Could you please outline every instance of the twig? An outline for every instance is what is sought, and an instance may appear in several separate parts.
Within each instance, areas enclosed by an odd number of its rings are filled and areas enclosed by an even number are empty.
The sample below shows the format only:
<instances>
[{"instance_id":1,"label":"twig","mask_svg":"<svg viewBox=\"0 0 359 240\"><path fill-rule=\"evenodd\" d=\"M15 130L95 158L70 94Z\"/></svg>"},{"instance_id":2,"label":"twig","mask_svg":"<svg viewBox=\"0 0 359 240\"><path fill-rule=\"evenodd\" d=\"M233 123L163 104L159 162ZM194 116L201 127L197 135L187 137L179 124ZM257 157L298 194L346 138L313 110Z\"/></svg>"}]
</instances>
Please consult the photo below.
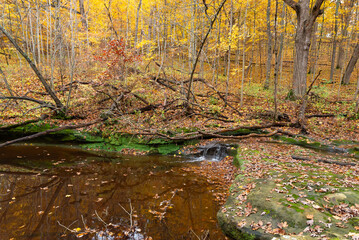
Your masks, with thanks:
<instances>
[{"instance_id":1,"label":"twig","mask_svg":"<svg viewBox=\"0 0 359 240\"><path fill-rule=\"evenodd\" d=\"M95 209L95 213L98 219L103 223L104 223L107 228L108 225L98 214L96 210Z\"/></svg>"},{"instance_id":2,"label":"twig","mask_svg":"<svg viewBox=\"0 0 359 240\"><path fill-rule=\"evenodd\" d=\"M72 230L64 225L62 225L58 220L57 223L58 224L62 227L66 229L66 230L73 233L77 232L73 230ZM70 227L72 224L71 222Z\"/></svg>"},{"instance_id":3,"label":"twig","mask_svg":"<svg viewBox=\"0 0 359 240\"><path fill-rule=\"evenodd\" d=\"M189 230L200 240L202 239L194 232L192 228Z\"/></svg>"},{"instance_id":4,"label":"twig","mask_svg":"<svg viewBox=\"0 0 359 240\"><path fill-rule=\"evenodd\" d=\"M130 212L129 212L119 203L118 203L121 208L129 215L130 219L130 228L134 227L133 226L133 209L130 198L129 200L130 208Z\"/></svg>"}]
</instances>

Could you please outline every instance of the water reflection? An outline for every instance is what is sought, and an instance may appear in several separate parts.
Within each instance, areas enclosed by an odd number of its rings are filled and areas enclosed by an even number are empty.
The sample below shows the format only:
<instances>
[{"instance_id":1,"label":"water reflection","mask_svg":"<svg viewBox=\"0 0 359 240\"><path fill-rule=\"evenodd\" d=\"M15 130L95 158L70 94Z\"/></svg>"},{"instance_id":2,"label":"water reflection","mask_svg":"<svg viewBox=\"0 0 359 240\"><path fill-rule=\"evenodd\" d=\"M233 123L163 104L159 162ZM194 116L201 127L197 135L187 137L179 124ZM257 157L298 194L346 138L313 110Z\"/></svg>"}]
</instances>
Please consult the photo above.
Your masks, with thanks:
<instances>
[{"instance_id":1,"label":"water reflection","mask_svg":"<svg viewBox=\"0 0 359 240\"><path fill-rule=\"evenodd\" d=\"M58 222L70 229L79 228L84 229L84 223L90 227L101 228L104 224L100 221L95 212L107 223L112 223L122 225L129 225L129 216L120 206L129 209L129 199L137 217L136 220L141 231L154 239L197 239L189 229L200 235L205 230L209 230L209 239L225 239L216 223L216 214L218 207L214 200L212 193L216 186L210 185L203 179L192 173L185 172L180 169L194 163L179 162L177 158L152 156L117 158L101 158L85 154L74 149L45 146L41 147L27 146L11 146L0 150L0 239L54 239L69 238L69 236L61 237L66 229L60 226ZM172 208L166 209L164 221L160 221L153 213L158 212L163 213L163 202L170 199L174 195L171 201ZM21 169L26 169L26 172L15 172ZM11 166L17 166L15 171Z\"/></svg>"}]
</instances>

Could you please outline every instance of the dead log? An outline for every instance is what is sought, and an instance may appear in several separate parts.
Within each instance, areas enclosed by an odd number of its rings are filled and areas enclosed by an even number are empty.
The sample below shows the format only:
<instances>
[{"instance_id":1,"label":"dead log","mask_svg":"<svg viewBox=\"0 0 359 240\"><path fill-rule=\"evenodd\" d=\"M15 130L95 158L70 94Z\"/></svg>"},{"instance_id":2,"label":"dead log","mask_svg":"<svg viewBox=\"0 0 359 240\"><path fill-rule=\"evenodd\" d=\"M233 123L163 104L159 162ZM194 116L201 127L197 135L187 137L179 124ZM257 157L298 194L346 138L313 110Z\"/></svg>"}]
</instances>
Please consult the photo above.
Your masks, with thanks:
<instances>
[{"instance_id":1,"label":"dead log","mask_svg":"<svg viewBox=\"0 0 359 240\"><path fill-rule=\"evenodd\" d=\"M343 162L331 160L323 159L311 159L306 157L293 155L291 157L296 160L309 161L313 161L325 163L332 164L334 164L342 166L355 166L359 165L357 163L347 162Z\"/></svg>"}]
</instances>

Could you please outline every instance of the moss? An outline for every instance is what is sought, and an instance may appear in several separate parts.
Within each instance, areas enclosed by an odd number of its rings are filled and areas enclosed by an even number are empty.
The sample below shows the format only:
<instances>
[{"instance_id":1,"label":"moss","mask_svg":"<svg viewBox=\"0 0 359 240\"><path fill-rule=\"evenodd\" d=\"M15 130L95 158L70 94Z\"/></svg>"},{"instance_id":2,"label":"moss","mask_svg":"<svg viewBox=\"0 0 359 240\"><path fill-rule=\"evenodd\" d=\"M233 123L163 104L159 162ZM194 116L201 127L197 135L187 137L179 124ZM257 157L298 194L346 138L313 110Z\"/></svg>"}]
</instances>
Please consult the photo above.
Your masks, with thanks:
<instances>
[{"instance_id":1,"label":"moss","mask_svg":"<svg viewBox=\"0 0 359 240\"><path fill-rule=\"evenodd\" d=\"M181 148L178 145L174 144L165 144L167 145L162 145L158 147L158 151L159 153L164 155L168 154L173 153L179 150Z\"/></svg>"},{"instance_id":2,"label":"moss","mask_svg":"<svg viewBox=\"0 0 359 240\"><path fill-rule=\"evenodd\" d=\"M353 225L351 226L355 226L359 227L359 217L355 217L353 218L352 218L348 220L349 224Z\"/></svg>"}]
</instances>

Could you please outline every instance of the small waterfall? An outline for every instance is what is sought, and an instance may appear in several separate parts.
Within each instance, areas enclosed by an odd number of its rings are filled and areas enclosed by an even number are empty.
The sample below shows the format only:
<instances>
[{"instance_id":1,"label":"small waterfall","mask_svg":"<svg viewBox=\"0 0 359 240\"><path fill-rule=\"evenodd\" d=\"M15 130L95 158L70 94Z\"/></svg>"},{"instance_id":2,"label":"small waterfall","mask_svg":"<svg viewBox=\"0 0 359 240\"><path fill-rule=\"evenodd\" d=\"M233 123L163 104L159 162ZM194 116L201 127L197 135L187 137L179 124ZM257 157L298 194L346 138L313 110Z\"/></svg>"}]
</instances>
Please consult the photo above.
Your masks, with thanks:
<instances>
[{"instance_id":1,"label":"small waterfall","mask_svg":"<svg viewBox=\"0 0 359 240\"><path fill-rule=\"evenodd\" d=\"M210 143L210 144L203 146L198 147L198 153L196 153L192 158L198 161L202 161L204 160L211 161L219 161L221 160L229 154L229 150L230 146L226 144L216 143Z\"/></svg>"}]
</instances>

